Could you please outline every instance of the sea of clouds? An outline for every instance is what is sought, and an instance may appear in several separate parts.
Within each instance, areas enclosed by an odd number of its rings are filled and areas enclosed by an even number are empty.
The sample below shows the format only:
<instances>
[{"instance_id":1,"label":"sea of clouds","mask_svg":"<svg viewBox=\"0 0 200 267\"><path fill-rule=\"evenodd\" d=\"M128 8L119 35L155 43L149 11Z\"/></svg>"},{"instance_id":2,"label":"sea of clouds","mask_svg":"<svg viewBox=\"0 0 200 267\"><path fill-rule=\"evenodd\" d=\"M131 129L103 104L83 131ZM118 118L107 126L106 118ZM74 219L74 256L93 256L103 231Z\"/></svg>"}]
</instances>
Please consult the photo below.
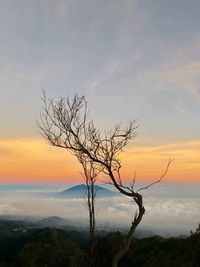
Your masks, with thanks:
<instances>
[{"instance_id":1,"label":"sea of clouds","mask_svg":"<svg viewBox=\"0 0 200 267\"><path fill-rule=\"evenodd\" d=\"M142 192L144 199L144 204L146 212L141 223L140 228L151 230L154 234L171 235L189 234L191 230L195 230L200 222L200 185L196 184L159 184ZM41 218L52 216L57 216L79 223L87 224L88 213L87 212L87 206L83 198L78 198L62 199L54 197L54 193L64 190L71 186L57 185L47 185L2 185L0 188L0 215L25 216L29 216ZM129 226L134 217L135 212L137 207L133 201L127 197L123 196L119 196L107 198L97 198L96 203L96 216L99 227L114 227Z\"/></svg>"}]
</instances>

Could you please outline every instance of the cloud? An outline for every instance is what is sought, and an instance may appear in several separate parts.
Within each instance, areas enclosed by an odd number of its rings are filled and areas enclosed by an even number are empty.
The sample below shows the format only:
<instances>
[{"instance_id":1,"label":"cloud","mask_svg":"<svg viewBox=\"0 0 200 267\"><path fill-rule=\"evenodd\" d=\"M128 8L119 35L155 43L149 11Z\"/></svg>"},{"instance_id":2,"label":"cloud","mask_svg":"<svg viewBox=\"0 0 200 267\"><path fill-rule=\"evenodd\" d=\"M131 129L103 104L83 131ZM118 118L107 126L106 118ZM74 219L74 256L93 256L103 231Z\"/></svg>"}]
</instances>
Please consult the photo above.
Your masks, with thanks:
<instances>
[{"instance_id":1,"label":"cloud","mask_svg":"<svg viewBox=\"0 0 200 267\"><path fill-rule=\"evenodd\" d=\"M199 197L199 185L158 185L144 192L144 204L146 211L140 227L150 229L155 232L153 233L189 234L190 231L196 228L200 220L199 215L200 210ZM75 220L85 224L88 219L88 211L83 199L56 199L52 197L40 197L37 192L35 194L26 194L26 189L23 194L22 192L8 191L4 194L1 193L0 198L0 215L13 215L45 217L52 216L60 216L69 220L69 222ZM131 221L133 220L136 207L135 203L128 198L119 196L119 197L96 199L96 212L98 225L104 226L103 225L119 227L120 226L130 226Z\"/></svg>"},{"instance_id":2,"label":"cloud","mask_svg":"<svg viewBox=\"0 0 200 267\"><path fill-rule=\"evenodd\" d=\"M5 204L7 203L3 204L1 202L0 207L0 215L17 215L18 212L17 209L14 208L12 204Z\"/></svg>"},{"instance_id":3,"label":"cloud","mask_svg":"<svg viewBox=\"0 0 200 267\"><path fill-rule=\"evenodd\" d=\"M199 79L200 65L200 61L195 62L194 60L194 62L186 63L181 65L171 66L168 69L162 70L159 76L160 81L162 81L162 83L166 85L170 85L177 90L182 90L189 94L189 95L192 99L194 102L199 103L200 101L200 95L199 84L200 80Z\"/></svg>"},{"instance_id":4,"label":"cloud","mask_svg":"<svg viewBox=\"0 0 200 267\"><path fill-rule=\"evenodd\" d=\"M149 39L149 43L142 44L140 47L135 44L133 46L134 48L129 55L122 54L121 56L109 57L101 72L96 73L96 77L94 77L89 80L87 88L101 96L114 97L115 101L120 94L121 103L125 98L127 105L130 100L134 105L136 101L137 107L145 106L144 101L147 106L152 96L156 96L162 92L166 92L164 98L169 100L170 106L178 103L175 101L181 97L184 101L178 104L183 106L186 104L192 106L199 103L200 99L199 80L200 61L199 50L200 39L197 34L195 37L191 38L180 45L174 46L170 46L161 39L157 39L154 45L151 48L153 39ZM149 17L147 13L146 18L145 24L148 24ZM139 44L143 37L143 32L138 40ZM174 91L174 95L171 96L170 91ZM135 36L129 33L130 36ZM158 100L156 105L159 105Z\"/></svg>"},{"instance_id":5,"label":"cloud","mask_svg":"<svg viewBox=\"0 0 200 267\"><path fill-rule=\"evenodd\" d=\"M199 114L198 108L193 112L193 106L199 103L198 75L199 71L199 32L193 26L198 26L198 20L193 20L194 13L197 17L193 4L178 11L167 4L162 5L153 3L144 4L140 1L79 1L58 1L45 1L41 3L21 1L16 5L6 1L2 1L1 16L1 32L3 41L1 45L0 81L1 95L0 113L4 114L1 119L2 128L1 133L4 137L28 136L36 136L35 122L39 116L41 91L42 87L48 90L53 97L84 91L89 97L93 111L102 121L102 126L109 126L113 120L122 121L130 116L136 116L149 130L158 125L156 118L162 123L161 114L165 116L167 122L172 118L176 132L179 127L183 135L188 136L180 125L176 126L182 119L171 113L181 113L184 109L185 113ZM180 25L184 25L184 18L187 22L187 30L182 28L180 34ZM168 91L162 98L156 98L159 92ZM186 118L189 125L197 125L191 118ZM162 135L169 135L166 131L159 127ZM191 8L195 12L189 13L187 8ZM175 94L169 94L169 90L174 90ZM170 21L163 18L167 16L171 17ZM185 99L179 99L180 95L184 95ZM167 106L162 104L168 99ZM192 19L188 20L192 13ZM193 133L197 133L194 128Z\"/></svg>"},{"instance_id":6,"label":"cloud","mask_svg":"<svg viewBox=\"0 0 200 267\"><path fill-rule=\"evenodd\" d=\"M200 43L200 39L198 35L194 36L186 41L181 45L171 50L163 60L159 62L158 66L149 71L149 79L153 79L152 80L156 89L155 93L161 91L168 91L172 90L188 97L187 100L192 100L192 104L199 104L200 100L200 93L199 86L200 78L199 80L200 62L199 47ZM148 75L147 78L148 81Z\"/></svg>"}]
</instances>

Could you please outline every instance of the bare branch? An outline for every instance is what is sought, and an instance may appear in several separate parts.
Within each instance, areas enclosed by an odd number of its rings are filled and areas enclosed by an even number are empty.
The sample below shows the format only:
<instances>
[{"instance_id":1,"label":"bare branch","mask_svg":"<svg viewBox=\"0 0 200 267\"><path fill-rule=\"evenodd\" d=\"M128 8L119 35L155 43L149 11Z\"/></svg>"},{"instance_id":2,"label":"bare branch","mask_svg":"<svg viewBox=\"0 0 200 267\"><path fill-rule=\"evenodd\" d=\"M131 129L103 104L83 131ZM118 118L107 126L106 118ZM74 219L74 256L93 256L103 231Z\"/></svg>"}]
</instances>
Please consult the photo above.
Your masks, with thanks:
<instances>
[{"instance_id":1,"label":"bare branch","mask_svg":"<svg viewBox=\"0 0 200 267\"><path fill-rule=\"evenodd\" d=\"M164 171L164 172L159 179L153 182L146 186L142 187L137 190L137 193L143 190L145 190L154 185L161 182L166 175L168 171L170 165L174 159L169 158L167 165Z\"/></svg>"}]
</instances>

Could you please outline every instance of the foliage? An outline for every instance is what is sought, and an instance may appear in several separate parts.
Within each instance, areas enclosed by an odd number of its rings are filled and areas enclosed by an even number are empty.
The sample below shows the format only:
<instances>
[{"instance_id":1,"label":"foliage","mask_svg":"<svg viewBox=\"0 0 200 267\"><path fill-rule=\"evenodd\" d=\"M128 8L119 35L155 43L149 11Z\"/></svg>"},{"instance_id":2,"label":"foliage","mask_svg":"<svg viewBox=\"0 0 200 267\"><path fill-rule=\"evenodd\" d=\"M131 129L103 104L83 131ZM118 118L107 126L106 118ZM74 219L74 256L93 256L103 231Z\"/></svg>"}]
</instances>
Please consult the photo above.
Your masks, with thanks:
<instances>
[{"instance_id":1,"label":"foliage","mask_svg":"<svg viewBox=\"0 0 200 267\"><path fill-rule=\"evenodd\" d=\"M0 267L64 267L76 267L85 266L86 262L86 248L89 241L88 236L83 233L76 231L71 232L52 228L46 228L38 230L36 229L27 231L26 233L21 232L17 234L14 231L13 234L0 235ZM200 233L198 229L187 238L163 238L159 236L155 236L148 238L140 239L133 239L128 252L119 262L119 267L130 267L134 266L153 267L191 267L199 267L200 257ZM125 235L119 232L113 232L103 236L98 236L97 251L95 267L108 267L112 266L113 255L123 246Z\"/></svg>"}]
</instances>

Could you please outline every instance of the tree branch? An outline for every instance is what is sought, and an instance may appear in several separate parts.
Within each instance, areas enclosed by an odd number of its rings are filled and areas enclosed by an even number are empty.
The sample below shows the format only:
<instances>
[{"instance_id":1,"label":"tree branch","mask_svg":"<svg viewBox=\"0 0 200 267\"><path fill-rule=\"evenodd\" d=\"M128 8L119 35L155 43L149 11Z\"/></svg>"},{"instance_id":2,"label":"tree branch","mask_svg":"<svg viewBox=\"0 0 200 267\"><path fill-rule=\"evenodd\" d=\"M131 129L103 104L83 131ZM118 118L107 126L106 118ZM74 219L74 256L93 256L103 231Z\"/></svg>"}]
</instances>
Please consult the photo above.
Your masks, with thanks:
<instances>
[{"instance_id":1,"label":"tree branch","mask_svg":"<svg viewBox=\"0 0 200 267\"><path fill-rule=\"evenodd\" d=\"M159 179L145 186L138 189L137 192L137 193L143 190L145 190L154 185L161 182L166 175L168 171L170 165L174 159L169 158L167 165L164 172Z\"/></svg>"}]
</instances>

